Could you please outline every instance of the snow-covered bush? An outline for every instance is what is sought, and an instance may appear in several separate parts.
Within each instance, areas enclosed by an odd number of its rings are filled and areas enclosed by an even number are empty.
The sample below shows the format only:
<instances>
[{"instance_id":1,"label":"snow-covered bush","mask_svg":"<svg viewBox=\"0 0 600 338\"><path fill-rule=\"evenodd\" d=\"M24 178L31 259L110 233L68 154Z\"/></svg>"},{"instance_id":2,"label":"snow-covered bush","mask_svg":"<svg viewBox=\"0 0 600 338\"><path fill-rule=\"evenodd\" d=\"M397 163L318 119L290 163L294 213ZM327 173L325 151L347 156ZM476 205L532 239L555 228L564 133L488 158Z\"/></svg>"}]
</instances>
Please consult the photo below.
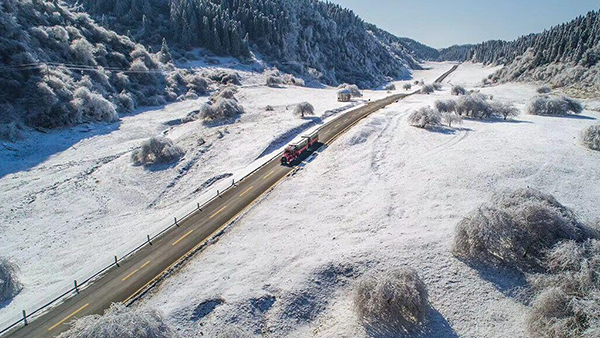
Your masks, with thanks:
<instances>
[{"instance_id":1,"label":"snow-covered bush","mask_svg":"<svg viewBox=\"0 0 600 338\"><path fill-rule=\"evenodd\" d=\"M167 164L176 161L184 155L184 151L179 147L174 144L172 140L164 137L153 137L142 143L141 147L133 151L131 156L132 162L136 165L142 165L146 166L156 164Z\"/></svg>"},{"instance_id":2,"label":"snow-covered bush","mask_svg":"<svg viewBox=\"0 0 600 338\"><path fill-rule=\"evenodd\" d=\"M453 255L471 262L482 262L490 264L506 264L525 271L542 269L546 252L559 242L566 240L582 241L588 238L596 237L597 233L585 225L579 222L573 212L559 203L554 197L534 189L519 189L512 191L506 191L494 194L489 204L484 204L472 212L457 224L453 245Z\"/></svg>"},{"instance_id":3,"label":"snow-covered bush","mask_svg":"<svg viewBox=\"0 0 600 338\"><path fill-rule=\"evenodd\" d=\"M280 77L278 76L270 75L266 77L266 85L269 87L278 87L284 84L284 80Z\"/></svg>"},{"instance_id":4,"label":"snow-covered bush","mask_svg":"<svg viewBox=\"0 0 600 338\"><path fill-rule=\"evenodd\" d=\"M132 112L136 107L135 101L133 97L130 93L122 92L121 92L118 97L120 106L127 112Z\"/></svg>"},{"instance_id":5,"label":"snow-covered bush","mask_svg":"<svg viewBox=\"0 0 600 338\"><path fill-rule=\"evenodd\" d=\"M293 113L296 116L302 117L303 118L308 115L314 115L314 107L308 102L301 102L295 106Z\"/></svg>"},{"instance_id":6,"label":"snow-covered bush","mask_svg":"<svg viewBox=\"0 0 600 338\"><path fill-rule=\"evenodd\" d=\"M543 86L536 89L537 93L542 94L548 94L552 91L550 87L546 86Z\"/></svg>"},{"instance_id":7,"label":"snow-covered bush","mask_svg":"<svg viewBox=\"0 0 600 338\"><path fill-rule=\"evenodd\" d=\"M423 107L411 113L408 118L408 123L413 126L420 128L428 128L441 125L441 114L437 111L429 107Z\"/></svg>"},{"instance_id":8,"label":"snow-covered bush","mask_svg":"<svg viewBox=\"0 0 600 338\"><path fill-rule=\"evenodd\" d=\"M195 73L193 73L186 76L185 79L188 88L194 91L196 94L201 95L205 94L208 90L208 81L203 77L199 74Z\"/></svg>"},{"instance_id":9,"label":"snow-covered bush","mask_svg":"<svg viewBox=\"0 0 600 338\"><path fill-rule=\"evenodd\" d=\"M429 94L434 93L436 89L433 84L427 84L422 87L420 91L421 94Z\"/></svg>"},{"instance_id":10,"label":"snow-covered bush","mask_svg":"<svg viewBox=\"0 0 600 338\"><path fill-rule=\"evenodd\" d=\"M532 309L528 315L527 322L527 329L530 337L563 337L567 338L592 337L597 337L600 332L600 240L589 240L583 243L569 241L558 244L547 255L545 263L547 273L533 276L530 280L532 287L536 295L532 303Z\"/></svg>"},{"instance_id":11,"label":"snow-covered bush","mask_svg":"<svg viewBox=\"0 0 600 338\"><path fill-rule=\"evenodd\" d=\"M425 322L428 305L428 293L425 285L415 270L408 268L403 268L381 273L369 275L360 280L354 292L353 302L355 311L362 322L366 325L374 327L382 327L394 330L398 330L403 333L412 331Z\"/></svg>"},{"instance_id":12,"label":"snow-covered bush","mask_svg":"<svg viewBox=\"0 0 600 338\"><path fill-rule=\"evenodd\" d=\"M600 125L595 125L587 128L586 128L582 134L582 141L584 145L593 150L597 150L600 151Z\"/></svg>"},{"instance_id":13,"label":"snow-covered bush","mask_svg":"<svg viewBox=\"0 0 600 338\"><path fill-rule=\"evenodd\" d=\"M22 289L22 285L19 280L17 274L18 270L16 266L10 262L4 259L0 258L0 303L11 299L19 293Z\"/></svg>"},{"instance_id":14,"label":"snow-covered bush","mask_svg":"<svg viewBox=\"0 0 600 338\"><path fill-rule=\"evenodd\" d=\"M393 91L396 90L396 86L393 84L388 84L387 86L386 84L385 90L389 91Z\"/></svg>"},{"instance_id":15,"label":"snow-covered bush","mask_svg":"<svg viewBox=\"0 0 600 338\"><path fill-rule=\"evenodd\" d=\"M436 100L434 104L435 108L440 112L454 112L456 109L456 101L452 100Z\"/></svg>"},{"instance_id":16,"label":"snow-covered bush","mask_svg":"<svg viewBox=\"0 0 600 338\"><path fill-rule=\"evenodd\" d=\"M492 103L491 104L491 110L493 115L502 116L504 120L506 120L510 117L514 117L518 116L520 112L519 111L513 104L509 104L498 102L494 102Z\"/></svg>"},{"instance_id":17,"label":"snow-covered bush","mask_svg":"<svg viewBox=\"0 0 600 338\"><path fill-rule=\"evenodd\" d=\"M451 112L446 112L441 114L442 122L443 122L449 126L447 127L452 127L452 124L460 124L464 123L462 117Z\"/></svg>"},{"instance_id":18,"label":"snow-covered bush","mask_svg":"<svg viewBox=\"0 0 600 338\"><path fill-rule=\"evenodd\" d=\"M207 122L211 121L224 120L232 118L244 113L243 107L234 99L229 99L220 97L210 104L203 104L199 111L194 112L189 115L188 118L194 120L200 118Z\"/></svg>"},{"instance_id":19,"label":"snow-covered bush","mask_svg":"<svg viewBox=\"0 0 600 338\"><path fill-rule=\"evenodd\" d=\"M437 91L443 90L442 89L442 84L440 83L435 82L433 83L432 84L433 88Z\"/></svg>"},{"instance_id":20,"label":"snow-covered bush","mask_svg":"<svg viewBox=\"0 0 600 338\"><path fill-rule=\"evenodd\" d=\"M362 94L358 86L345 83L339 86L338 85L338 89L346 89L350 90L352 98L353 97L362 97Z\"/></svg>"},{"instance_id":21,"label":"snow-covered bush","mask_svg":"<svg viewBox=\"0 0 600 338\"><path fill-rule=\"evenodd\" d=\"M407 91L411 89L412 88L412 84L408 83L407 83L403 85L403 89L407 90Z\"/></svg>"},{"instance_id":22,"label":"snow-covered bush","mask_svg":"<svg viewBox=\"0 0 600 338\"><path fill-rule=\"evenodd\" d=\"M286 74L283 76L283 80L286 84L290 85L299 86L305 86L305 83L303 79L297 78L290 74Z\"/></svg>"},{"instance_id":23,"label":"snow-covered bush","mask_svg":"<svg viewBox=\"0 0 600 338\"><path fill-rule=\"evenodd\" d=\"M91 92L87 87L78 87L73 94L73 99L71 103L77 112L77 121L80 122L100 121L107 122L113 122L118 119L118 115L113 103L103 98L100 94Z\"/></svg>"},{"instance_id":24,"label":"snow-covered bush","mask_svg":"<svg viewBox=\"0 0 600 338\"><path fill-rule=\"evenodd\" d=\"M70 329L57 337L62 338L142 338L174 338L179 336L164 320L161 315L157 311L144 307L136 309L131 308L119 303L115 303L110 308L105 311L104 315L91 315L80 318L74 321Z\"/></svg>"},{"instance_id":25,"label":"snow-covered bush","mask_svg":"<svg viewBox=\"0 0 600 338\"><path fill-rule=\"evenodd\" d=\"M235 99L235 95L237 92L237 88L228 86L223 88L217 93L211 95L211 101L214 102L218 101L220 99L229 99L238 101Z\"/></svg>"},{"instance_id":26,"label":"snow-covered bush","mask_svg":"<svg viewBox=\"0 0 600 338\"><path fill-rule=\"evenodd\" d=\"M490 117L493 113L492 108L485 95L478 93L470 93L472 94L460 96L456 102L456 113L462 116L473 118L477 118L481 119Z\"/></svg>"},{"instance_id":27,"label":"snow-covered bush","mask_svg":"<svg viewBox=\"0 0 600 338\"><path fill-rule=\"evenodd\" d=\"M566 115L571 113L575 114L579 114L583 112L583 107L581 103L568 97L553 97L546 95L541 95L532 99L529 103L526 110L530 115Z\"/></svg>"},{"instance_id":28,"label":"snow-covered bush","mask_svg":"<svg viewBox=\"0 0 600 338\"><path fill-rule=\"evenodd\" d=\"M241 85L241 82L238 74L236 73L227 73L221 78L220 82L221 84L230 85Z\"/></svg>"},{"instance_id":29,"label":"snow-covered bush","mask_svg":"<svg viewBox=\"0 0 600 338\"><path fill-rule=\"evenodd\" d=\"M469 92L462 86L460 85L456 85L452 87L451 92L452 95L457 95L455 96L461 95L465 95Z\"/></svg>"}]
</instances>

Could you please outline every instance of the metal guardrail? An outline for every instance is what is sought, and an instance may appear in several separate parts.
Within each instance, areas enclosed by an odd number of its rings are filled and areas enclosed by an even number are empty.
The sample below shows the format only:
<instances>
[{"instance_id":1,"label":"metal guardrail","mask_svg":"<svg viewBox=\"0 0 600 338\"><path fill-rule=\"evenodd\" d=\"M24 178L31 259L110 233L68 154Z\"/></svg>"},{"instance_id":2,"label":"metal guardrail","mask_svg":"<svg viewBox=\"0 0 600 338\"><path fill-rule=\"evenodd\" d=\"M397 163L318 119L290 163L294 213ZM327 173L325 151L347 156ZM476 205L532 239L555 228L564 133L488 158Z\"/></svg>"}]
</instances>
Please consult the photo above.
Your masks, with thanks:
<instances>
[{"instance_id":1,"label":"metal guardrail","mask_svg":"<svg viewBox=\"0 0 600 338\"><path fill-rule=\"evenodd\" d=\"M221 193L224 193L236 185L234 180L231 185L221 192L217 189L217 194L202 204L198 203L197 208L189 212L179 219L175 217L173 223L153 236L148 235L147 239L144 243L129 251L120 258L114 255L114 262L97 272L80 283L75 280L73 287L43 305L30 313L25 310L22 311L22 318L0 330L1 335L16 327L20 324L27 325L29 319L55 304L62 299L68 300L70 295L77 294L82 288L86 286L109 270L130 257L137 252L148 245L154 240L164 234L172 228L178 225L178 221L182 221L188 218L219 197ZM367 102L366 106L359 107L355 109L358 109L371 106L376 106L376 111L402 98L410 96L419 93L419 90L408 94L396 94L371 102ZM257 172L276 158L281 156L281 152L279 152L243 177L237 182L240 182ZM440 76L435 82L440 83L460 65L455 65L452 69ZM334 121L332 121L316 129L319 131ZM357 122L371 113L366 114L356 121Z\"/></svg>"}]
</instances>

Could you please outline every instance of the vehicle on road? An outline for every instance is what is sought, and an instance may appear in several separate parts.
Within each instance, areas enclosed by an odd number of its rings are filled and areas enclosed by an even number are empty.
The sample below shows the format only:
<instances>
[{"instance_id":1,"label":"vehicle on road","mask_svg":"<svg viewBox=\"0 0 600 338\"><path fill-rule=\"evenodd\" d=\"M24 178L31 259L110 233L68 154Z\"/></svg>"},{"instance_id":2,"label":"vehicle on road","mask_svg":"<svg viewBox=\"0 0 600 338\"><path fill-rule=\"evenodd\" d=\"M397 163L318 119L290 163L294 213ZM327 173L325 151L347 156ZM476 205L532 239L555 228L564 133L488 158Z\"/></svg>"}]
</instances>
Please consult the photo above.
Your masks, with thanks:
<instances>
[{"instance_id":1,"label":"vehicle on road","mask_svg":"<svg viewBox=\"0 0 600 338\"><path fill-rule=\"evenodd\" d=\"M319 141L318 132L313 132L313 133L302 137L300 141L293 143L289 144L285 149L281 161L281 165L289 165L295 161L303 154L312 148Z\"/></svg>"}]
</instances>

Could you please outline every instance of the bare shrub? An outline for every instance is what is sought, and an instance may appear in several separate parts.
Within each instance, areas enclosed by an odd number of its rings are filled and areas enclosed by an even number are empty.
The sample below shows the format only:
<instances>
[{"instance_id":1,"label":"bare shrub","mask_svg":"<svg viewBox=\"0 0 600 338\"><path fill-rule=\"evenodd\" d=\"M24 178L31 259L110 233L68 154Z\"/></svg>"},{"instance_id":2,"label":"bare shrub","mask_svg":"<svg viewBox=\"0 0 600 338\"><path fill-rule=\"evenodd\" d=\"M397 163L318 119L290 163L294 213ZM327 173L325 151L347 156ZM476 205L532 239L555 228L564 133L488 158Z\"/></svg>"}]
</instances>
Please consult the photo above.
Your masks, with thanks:
<instances>
[{"instance_id":1,"label":"bare shrub","mask_svg":"<svg viewBox=\"0 0 600 338\"><path fill-rule=\"evenodd\" d=\"M366 325L374 327L379 327L406 332L412 331L425 322L428 305L428 295L426 287L415 270L408 268L403 268L381 273L368 275L359 282L354 292L353 302L355 311L362 322Z\"/></svg>"},{"instance_id":2,"label":"bare shrub","mask_svg":"<svg viewBox=\"0 0 600 338\"><path fill-rule=\"evenodd\" d=\"M446 113L442 113L442 121L448 125L448 127L452 127L452 124L461 124L464 122L463 121L462 117L453 113L449 112L444 112Z\"/></svg>"},{"instance_id":3,"label":"bare shrub","mask_svg":"<svg viewBox=\"0 0 600 338\"><path fill-rule=\"evenodd\" d=\"M17 267L9 261L5 259L0 258L0 303L11 299L19 293L22 289L22 285L19 280L17 275L18 271Z\"/></svg>"},{"instance_id":4,"label":"bare shrub","mask_svg":"<svg viewBox=\"0 0 600 338\"><path fill-rule=\"evenodd\" d=\"M265 108L266 111L274 111L274 107L270 105L267 105Z\"/></svg>"},{"instance_id":5,"label":"bare shrub","mask_svg":"<svg viewBox=\"0 0 600 338\"><path fill-rule=\"evenodd\" d=\"M396 86L393 84L388 84L385 88L385 90L389 91L393 91L396 90Z\"/></svg>"},{"instance_id":6,"label":"bare shrub","mask_svg":"<svg viewBox=\"0 0 600 338\"><path fill-rule=\"evenodd\" d=\"M504 120L506 120L510 117L514 117L518 116L520 112L519 111L513 104L509 104L498 102L495 102L491 103L491 110L493 115L497 115L502 116Z\"/></svg>"},{"instance_id":7,"label":"bare shrub","mask_svg":"<svg viewBox=\"0 0 600 338\"><path fill-rule=\"evenodd\" d=\"M74 99L70 102L77 111L77 121L80 122L100 121L109 122L113 122L118 119L118 115L114 105L109 101L105 99L99 94L91 92L87 87L78 87L73 94Z\"/></svg>"},{"instance_id":8,"label":"bare shrub","mask_svg":"<svg viewBox=\"0 0 600 338\"><path fill-rule=\"evenodd\" d=\"M119 303L115 303L110 308L105 311L104 315L91 315L80 318L74 321L70 329L57 337L62 338L95 338L99 337L106 338L175 338L179 335L168 325L157 311L143 307L136 309L131 308Z\"/></svg>"},{"instance_id":9,"label":"bare shrub","mask_svg":"<svg viewBox=\"0 0 600 338\"><path fill-rule=\"evenodd\" d=\"M454 112L456 109L456 101L452 100L436 100L434 104L435 108L440 112Z\"/></svg>"},{"instance_id":10,"label":"bare shrub","mask_svg":"<svg viewBox=\"0 0 600 338\"><path fill-rule=\"evenodd\" d=\"M546 95L540 95L531 100L528 105L526 111L532 115L556 115L579 114L583 112L583 107L581 103L567 97L553 97Z\"/></svg>"},{"instance_id":11,"label":"bare shrub","mask_svg":"<svg viewBox=\"0 0 600 338\"><path fill-rule=\"evenodd\" d=\"M542 94L548 94L552 91L550 87L546 86L543 86L536 89L537 93Z\"/></svg>"},{"instance_id":12,"label":"bare shrub","mask_svg":"<svg viewBox=\"0 0 600 338\"><path fill-rule=\"evenodd\" d=\"M582 138L583 144L589 148L589 149L596 150L600 151L600 125L596 125L586 128L582 134Z\"/></svg>"},{"instance_id":13,"label":"bare shrub","mask_svg":"<svg viewBox=\"0 0 600 338\"><path fill-rule=\"evenodd\" d=\"M164 137L153 137L142 143L141 147L133 151L131 158L133 163L136 165L142 165L146 166L156 164L162 164L171 163L179 159L184 155L184 151L179 147L175 145L172 140Z\"/></svg>"},{"instance_id":14,"label":"bare shrub","mask_svg":"<svg viewBox=\"0 0 600 338\"><path fill-rule=\"evenodd\" d=\"M459 95L467 95L468 93L468 92L463 86L459 85L454 85L451 90L451 94L454 95L458 96Z\"/></svg>"},{"instance_id":15,"label":"bare shrub","mask_svg":"<svg viewBox=\"0 0 600 338\"><path fill-rule=\"evenodd\" d=\"M441 114L437 111L429 107L422 107L409 115L408 119L408 123L413 126L420 128L428 128L441 125Z\"/></svg>"},{"instance_id":16,"label":"bare shrub","mask_svg":"<svg viewBox=\"0 0 600 338\"><path fill-rule=\"evenodd\" d=\"M437 82L434 82L432 85L435 90L438 91L442 90L442 84Z\"/></svg>"},{"instance_id":17,"label":"bare shrub","mask_svg":"<svg viewBox=\"0 0 600 338\"><path fill-rule=\"evenodd\" d=\"M558 243L564 240L582 241L588 238L598 236L595 232L578 221L573 212L559 203L554 197L534 189L519 189L511 191L505 191L494 195L489 203L479 207L458 223L456 227L453 248L454 255L467 261L509 265L524 271L543 269L543 261L546 252Z\"/></svg>"},{"instance_id":18,"label":"bare shrub","mask_svg":"<svg viewBox=\"0 0 600 338\"><path fill-rule=\"evenodd\" d=\"M306 102L302 102L298 104L295 106L293 113L296 116L302 117L303 118L308 115L314 115L314 108L310 103Z\"/></svg>"},{"instance_id":19,"label":"bare shrub","mask_svg":"<svg viewBox=\"0 0 600 338\"><path fill-rule=\"evenodd\" d=\"M412 89L412 84L408 83L406 83L405 85L404 83L403 89L407 90L407 91L411 89Z\"/></svg>"},{"instance_id":20,"label":"bare shrub","mask_svg":"<svg viewBox=\"0 0 600 338\"><path fill-rule=\"evenodd\" d=\"M422 87L420 91L421 94L430 94L435 92L435 87L433 85L429 84L427 84Z\"/></svg>"},{"instance_id":21,"label":"bare shrub","mask_svg":"<svg viewBox=\"0 0 600 338\"><path fill-rule=\"evenodd\" d=\"M527 330L531 337L563 337L567 338L590 337L597 337L600 329L600 240L589 240L583 243L568 241L557 245L548 254L545 262L548 273L535 275L531 280L532 287L536 293L527 321Z\"/></svg>"}]
</instances>

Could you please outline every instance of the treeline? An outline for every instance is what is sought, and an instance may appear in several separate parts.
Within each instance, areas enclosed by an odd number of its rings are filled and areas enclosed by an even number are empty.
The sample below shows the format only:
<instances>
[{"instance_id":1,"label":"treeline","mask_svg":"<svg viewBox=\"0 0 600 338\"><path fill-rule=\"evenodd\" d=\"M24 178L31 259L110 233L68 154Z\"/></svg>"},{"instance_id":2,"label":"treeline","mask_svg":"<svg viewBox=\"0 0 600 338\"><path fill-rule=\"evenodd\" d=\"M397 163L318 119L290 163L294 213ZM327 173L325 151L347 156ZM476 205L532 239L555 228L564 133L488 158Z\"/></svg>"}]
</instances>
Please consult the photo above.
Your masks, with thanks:
<instances>
[{"instance_id":1,"label":"treeline","mask_svg":"<svg viewBox=\"0 0 600 338\"><path fill-rule=\"evenodd\" d=\"M460 45L454 45L446 48L436 49L409 38L401 37L403 38L397 38L414 57L420 60L433 61L465 61L471 56L471 49L475 46L470 44Z\"/></svg>"},{"instance_id":2,"label":"treeline","mask_svg":"<svg viewBox=\"0 0 600 338\"><path fill-rule=\"evenodd\" d=\"M585 97L596 97L600 90L600 15L599 11L591 11L587 15L579 17L568 23L559 25L541 33L528 35L511 42L501 41L489 41L475 46L471 53L471 60L488 64L505 64L502 69L490 76L487 81L496 82L519 81L540 81L545 82L556 88L562 88L571 95Z\"/></svg>"},{"instance_id":3,"label":"treeline","mask_svg":"<svg viewBox=\"0 0 600 338\"><path fill-rule=\"evenodd\" d=\"M387 36L368 25L351 11L331 3L314 0L281 1L277 0L79 0L75 3L93 15L98 21L145 44L157 46L165 37L171 46L184 48L201 47L220 55L243 57L248 55L251 48L282 69L310 76L325 83L334 84L345 82L355 83L363 87L376 86L390 77L399 77L407 74L406 68L417 65L401 44L393 44Z\"/></svg>"},{"instance_id":4,"label":"treeline","mask_svg":"<svg viewBox=\"0 0 600 338\"><path fill-rule=\"evenodd\" d=\"M591 10L586 16L581 16L570 22L556 26L539 34L530 34L510 42L496 40L482 43L475 46L470 54L473 61L489 64L508 64L529 50L536 56L535 66L557 62L575 64L586 67L590 67L597 64L600 59L600 12Z\"/></svg>"}]
</instances>

